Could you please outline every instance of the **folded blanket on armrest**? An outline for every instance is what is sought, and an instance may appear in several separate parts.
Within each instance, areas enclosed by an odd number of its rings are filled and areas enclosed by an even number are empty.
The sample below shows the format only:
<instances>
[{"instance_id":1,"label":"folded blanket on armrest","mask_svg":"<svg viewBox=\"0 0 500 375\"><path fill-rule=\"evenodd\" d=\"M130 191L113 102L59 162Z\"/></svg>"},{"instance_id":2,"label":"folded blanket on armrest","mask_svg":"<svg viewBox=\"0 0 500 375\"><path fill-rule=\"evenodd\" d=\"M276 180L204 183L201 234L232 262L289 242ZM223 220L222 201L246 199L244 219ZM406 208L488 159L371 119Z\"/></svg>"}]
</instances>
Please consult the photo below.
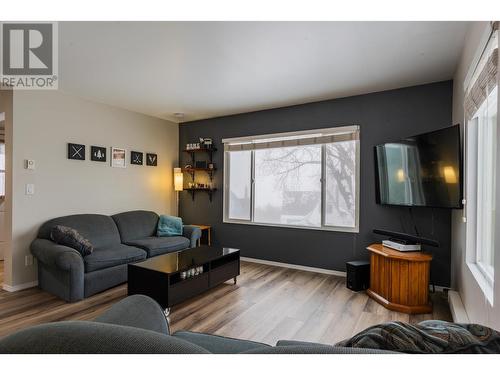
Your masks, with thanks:
<instances>
[{"instance_id":1,"label":"folded blanket on armrest","mask_svg":"<svg viewBox=\"0 0 500 375\"><path fill-rule=\"evenodd\" d=\"M414 324L402 322L388 322L370 327L352 337L337 344L337 346L388 350L406 353L433 354L462 354L467 353L500 354L500 333L490 328L476 324L460 324L436 320L429 320Z\"/></svg>"},{"instance_id":2,"label":"folded blanket on armrest","mask_svg":"<svg viewBox=\"0 0 500 375\"><path fill-rule=\"evenodd\" d=\"M176 236L181 236L183 231L183 227L182 218L178 217L166 215L161 215L159 219L157 230L157 236L161 237Z\"/></svg>"}]
</instances>

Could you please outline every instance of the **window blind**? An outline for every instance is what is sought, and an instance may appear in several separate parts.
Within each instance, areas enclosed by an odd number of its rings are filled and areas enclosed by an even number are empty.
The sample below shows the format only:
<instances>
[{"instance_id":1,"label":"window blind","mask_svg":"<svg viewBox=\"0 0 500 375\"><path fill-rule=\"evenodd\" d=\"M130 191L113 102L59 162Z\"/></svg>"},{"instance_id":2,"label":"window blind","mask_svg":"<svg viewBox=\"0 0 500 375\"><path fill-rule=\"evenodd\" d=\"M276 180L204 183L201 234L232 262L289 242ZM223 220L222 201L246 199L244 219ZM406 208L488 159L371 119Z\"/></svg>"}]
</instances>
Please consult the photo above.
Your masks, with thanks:
<instances>
[{"instance_id":1,"label":"window blind","mask_svg":"<svg viewBox=\"0 0 500 375\"><path fill-rule=\"evenodd\" d=\"M359 139L359 126L348 126L344 127L326 129L320 129L309 131L282 133L271 135L250 137L223 139L224 151L246 151L271 148L275 148L323 144L339 142L350 141Z\"/></svg>"},{"instance_id":2,"label":"window blind","mask_svg":"<svg viewBox=\"0 0 500 375\"><path fill-rule=\"evenodd\" d=\"M470 120L480 107L497 84L498 64L498 21L492 24L492 35L477 65L469 85L466 89L464 100L464 106L466 121Z\"/></svg>"}]
</instances>

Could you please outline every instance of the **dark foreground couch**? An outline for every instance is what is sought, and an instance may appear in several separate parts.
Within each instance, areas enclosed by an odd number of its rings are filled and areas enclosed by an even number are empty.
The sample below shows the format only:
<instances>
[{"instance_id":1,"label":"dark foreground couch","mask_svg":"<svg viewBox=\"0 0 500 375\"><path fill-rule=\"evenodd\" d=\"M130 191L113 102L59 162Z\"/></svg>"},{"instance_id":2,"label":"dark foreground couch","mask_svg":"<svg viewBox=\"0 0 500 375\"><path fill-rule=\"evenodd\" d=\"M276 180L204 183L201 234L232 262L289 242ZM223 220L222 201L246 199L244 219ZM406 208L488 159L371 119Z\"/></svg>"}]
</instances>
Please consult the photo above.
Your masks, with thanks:
<instances>
[{"instance_id":1,"label":"dark foreground couch","mask_svg":"<svg viewBox=\"0 0 500 375\"><path fill-rule=\"evenodd\" d=\"M183 226L183 236L165 237L156 237L156 231L159 217L156 213L149 211L130 211L111 216L92 214L84 214L61 217L50 220L42 225L36 238L31 245L31 251L38 262L38 269L39 287L69 302L80 300L127 281L127 265L147 258L196 246L196 242L201 236L200 228L193 226ZM92 254L83 257L79 252L71 248L54 243L50 238L50 232L55 225L63 225L77 230L80 234L91 242L94 247Z\"/></svg>"},{"instance_id":2,"label":"dark foreground couch","mask_svg":"<svg viewBox=\"0 0 500 375\"><path fill-rule=\"evenodd\" d=\"M122 300L94 321L73 321L44 324L19 331L0 340L0 354L47 354L67 354L72 353L105 354L121 353L166 354L172 353L189 354L305 354L379 354L392 353L387 351L342 347L292 341L279 341L274 347L261 343L199 333L183 331L170 334L168 323L160 306L151 298L141 295L133 295Z\"/></svg>"}]
</instances>

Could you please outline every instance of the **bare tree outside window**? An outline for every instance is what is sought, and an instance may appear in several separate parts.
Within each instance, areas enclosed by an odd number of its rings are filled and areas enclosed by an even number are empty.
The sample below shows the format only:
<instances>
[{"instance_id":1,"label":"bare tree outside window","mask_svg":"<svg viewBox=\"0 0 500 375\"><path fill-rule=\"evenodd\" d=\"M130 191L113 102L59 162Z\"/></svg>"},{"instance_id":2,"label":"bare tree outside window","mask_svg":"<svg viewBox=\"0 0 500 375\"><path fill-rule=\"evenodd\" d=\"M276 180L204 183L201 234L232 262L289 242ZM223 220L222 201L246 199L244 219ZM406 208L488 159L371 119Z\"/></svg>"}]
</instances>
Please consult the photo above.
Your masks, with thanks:
<instances>
[{"instance_id":1,"label":"bare tree outside window","mask_svg":"<svg viewBox=\"0 0 500 375\"><path fill-rule=\"evenodd\" d=\"M325 224L330 226L347 227L355 227L355 222L356 202L355 195L356 189L355 185L356 181L356 141L344 141L325 145L326 161L326 180L325 191L326 195L325 208Z\"/></svg>"},{"instance_id":2,"label":"bare tree outside window","mask_svg":"<svg viewBox=\"0 0 500 375\"><path fill-rule=\"evenodd\" d=\"M255 154L256 175L255 214L255 220L263 222L321 227L321 145L314 145L258 150ZM355 141L345 141L325 145L325 175L326 179L325 190L325 224L331 226L355 227L355 162L356 150Z\"/></svg>"},{"instance_id":3,"label":"bare tree outside window","mask_svg":"<svg viewBox=\"0 0 500 375\"><path fill-rule=\"evenodd\" d=\"M321 145L292 147L257 150L255 152L255 221L260 222L315 227L321 227Z\"/></svg>"}]
</instances>

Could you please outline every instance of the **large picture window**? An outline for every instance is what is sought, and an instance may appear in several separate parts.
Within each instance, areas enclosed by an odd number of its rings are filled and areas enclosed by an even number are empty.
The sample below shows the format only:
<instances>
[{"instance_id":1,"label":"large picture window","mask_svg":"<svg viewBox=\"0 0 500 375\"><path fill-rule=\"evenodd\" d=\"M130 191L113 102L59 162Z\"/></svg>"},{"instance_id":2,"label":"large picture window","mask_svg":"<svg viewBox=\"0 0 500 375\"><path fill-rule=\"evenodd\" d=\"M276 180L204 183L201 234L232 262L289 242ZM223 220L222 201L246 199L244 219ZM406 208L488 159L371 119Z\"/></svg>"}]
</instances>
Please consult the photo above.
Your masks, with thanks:
<instances>
[{"instance_id":1,"label":"large picture window","mask_svg":"<svg viewBox=\"0 0 500 375\"><path fill-rule=\"evenodd\" d=\"M224 222L331 230L358 231L359 131L357 126L344 127L252 137L223 139L225 151L224 202Z\"/></svg>"},{"instance_id":2,"label":"large picture window","mask_svg":"<svg viewBox=\"0 0 500 375\"><path fill-rule=\"evenodd\" d=\"M489 40L469 80L466 84L464 105L466 121L466 175L467 179L466 190L467 251L467 263L491 303L493 297L492 290L494 278L494 264L495 242L496 208L497 159L498 121L497 115L498 105L498 85L497 80L498 58L498 32L494 28Z\"/></svg>"}]
</instances>

